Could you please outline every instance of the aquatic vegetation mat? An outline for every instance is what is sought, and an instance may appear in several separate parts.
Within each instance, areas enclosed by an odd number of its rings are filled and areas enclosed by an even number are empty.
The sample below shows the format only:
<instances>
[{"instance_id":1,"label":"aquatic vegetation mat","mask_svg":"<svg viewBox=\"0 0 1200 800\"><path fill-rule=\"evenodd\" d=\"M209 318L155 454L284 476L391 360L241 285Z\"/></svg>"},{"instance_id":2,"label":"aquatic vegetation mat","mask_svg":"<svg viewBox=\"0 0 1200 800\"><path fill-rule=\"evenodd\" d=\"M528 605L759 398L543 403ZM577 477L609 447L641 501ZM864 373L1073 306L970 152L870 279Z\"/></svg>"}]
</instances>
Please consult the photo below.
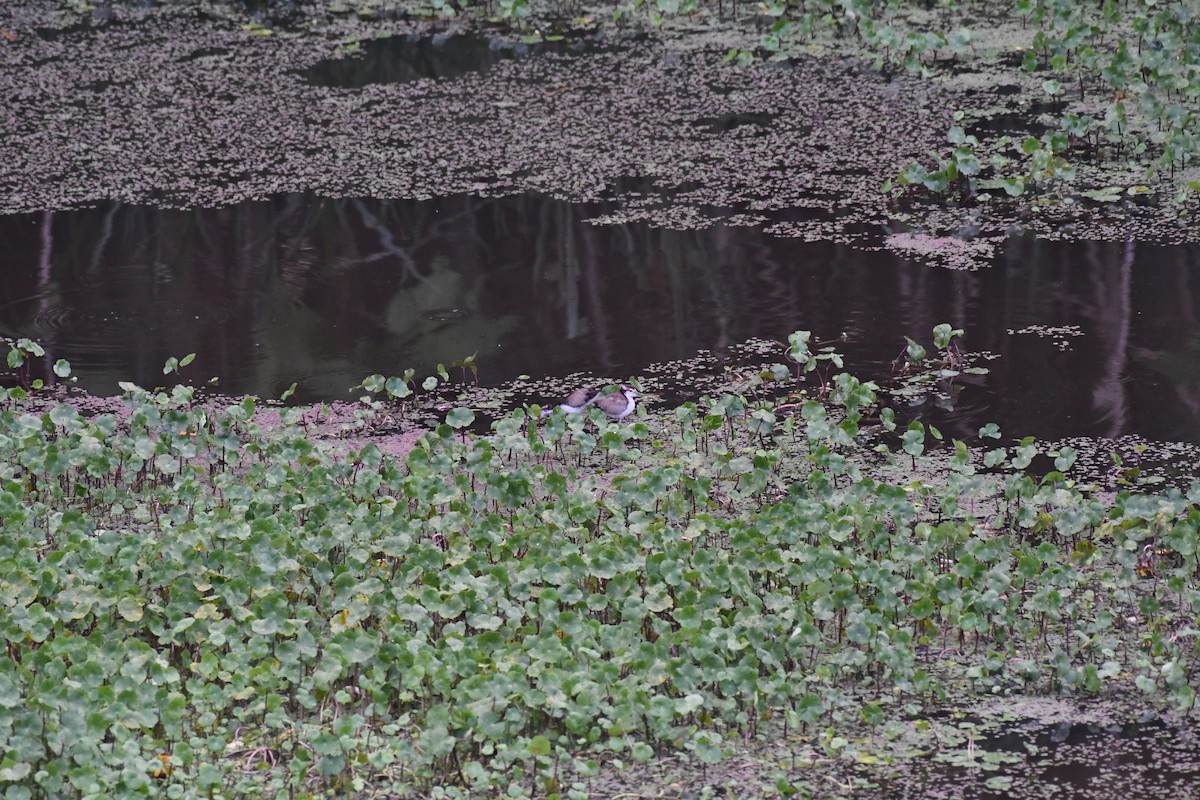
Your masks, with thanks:
<instances>
[{"instance_id":1,"label":"aquatic vegetation mat","mask_svg":"<svg viewBox=\"0 0 1200 800\"><path fill-rule=\"evenodd\" d=\"M122 410L85 416L68 404L29 414L15 389L0 416L0 637L0 779L21 796L166 794L421 796L586 796L604 764L647 762L675 751L708 764L764 735L800 736L834 765L867 757L854 732L936 715L943 704L972 696L1139 693L1146 707L1189 710L1195 701L1196 574L1200 566L1200 487L1153 496L1123 492L1102 501L1068 478L1076 456L1069 446L1043 453L1032 440L975 452L960 444L928 456L942 434L915 421L902 429L869 382L829 373L826 403L805 399L793 416L729 393L618 424L591 416L517 408L479 437L470 408L456 407L401 455L309 435L321 409L260 410L254 402L199 401L188 387L153 394L128 383ZM406 382L366 380L361 408L341 424L348 436L381 415L403 415ZM774 379L835 367L839 359L797 331ZM936 358L955 361L954 330L939 325ZM1054 470L1038 478L1024 471L1039 454L1053 460ZM872 444L890 430L897 450Z\"/></svg>"},{"instance_id":2,"label":"aquatic vegetation mat","mask_svg":"<svg viewBox=\"0 0 1200 800\"><path fill-rule=\"evenodd\" d=\"M765 68L722 67L722 50L700 34L648 39L615 31L602 48L497 60L489 69L401 83L370 82L373 42L389 35L430 42L448 32L443 27L396 19L322 20L263 36L228 3L144 11L114 5L110 20L39 33L55 3L22 0L0 7L0 25L17 38L0 46L0 81L9 100L0 110L0 124L12 134L0 142L0 211L11 212L68 208L107 199L174 207L221 206L284 192L311 191L330 196L425 197L457 194L500 195L539 192L574 201L598 200L623 186L649 195L626 212L666 227L706 227L726 216L817 205L846 217L883 219L886 201L878 192L887 162L916 156L937 144L942 133L929 119L947 106L939 91L907 79L888 79L865 72L845 80L846 64L817 59ZM315 86L305 79L311 69L337 59L348 76L361 67L360 88ZM895 157L881 159L881 142L894 142Z\"/></svg>"}]
</instances>

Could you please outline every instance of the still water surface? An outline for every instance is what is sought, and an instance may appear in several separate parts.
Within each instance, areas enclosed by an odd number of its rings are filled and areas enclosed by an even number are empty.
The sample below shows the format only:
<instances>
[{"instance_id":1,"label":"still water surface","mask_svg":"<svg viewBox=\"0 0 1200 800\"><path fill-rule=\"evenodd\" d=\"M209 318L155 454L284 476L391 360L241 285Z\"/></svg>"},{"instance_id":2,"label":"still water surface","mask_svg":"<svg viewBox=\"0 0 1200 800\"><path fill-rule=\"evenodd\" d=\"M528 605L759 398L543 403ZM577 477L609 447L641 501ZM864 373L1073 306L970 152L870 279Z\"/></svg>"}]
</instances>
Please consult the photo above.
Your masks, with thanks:
<instances>
[{"instance_id":1,"label":"still water surface","mask_svg":"<svg viewBox=\"0 0 1200 800\"><path fill-rule=\"evenodd\" d=\"M953 409L937 417L954 435L967 436L986 420L1039 438L1136 433L1153 439L1200 442L1200 292L1196 247L1102 242L1053 243L1015 235L999 250L992 268L965 273L914 263L888 251L775 237L755 227L721 226L678 232L636 224L596 225L587 220L611 209L531 196L488 198L459 196L429 200L330 199L291 195L227 208L183 211L110 204L82 210L0 217L0 239L5 265L0 282L0 335L37 338L53 358L68 358L82 387L99 394L116 394L118 379L157 386L166 357L198 353L188 378L199 384L216 375L225 391L274 397L298 381L297 400L340 399L368 373L398 374L411 365L422 374L476 352L483 384L583 370L618 376L755 337L783 339L794 329L809 329L822 339L846 334L847 368L867 377L885 378L908 333L930 345L930 328L944 320L966 330L966 349L995 353L988 377L965 388Z\"/></svg>"},{"instance_id":2,"label":"still water surface","mask_svg":"<svg viewBox=\"0 0 1200 800\"><path fill-rule=\"evenodd\" d=\"M1101 725L1065 721L1047 726L1026 722L1009 722L1002 733L980 738L976 761L968 765L939 762L936 754L901 768L898 775L882 785L878 796L886 800L1001 800L1046 798L1056 800L1110 800L1121 796L1141 800L1173 800L1196 797L1200 787L1200 772L1196 760L1200 747L1194 727L1152 720ZM988 757L995 752L1008 756L997 763Z\"/></svg>"},{"instance_id":3,"label":"still water surface","mask_svg":"<svg viewBox=\"0 0 1200 800\"><path fill-rule=\"evenodd\" d=\"M315 85L349 89L357 89L375 83L407 83L423 79L450 80L464 75L484 72L502 61L549 55L577 55L599 48L602 34L561 36L549 41L527 43L465 32L461 33L440 33L428 36L413 34L377 38L364 42L351 57L332 58L319 62L304 72L304 79Z\"/></svg>"}]
</instances>

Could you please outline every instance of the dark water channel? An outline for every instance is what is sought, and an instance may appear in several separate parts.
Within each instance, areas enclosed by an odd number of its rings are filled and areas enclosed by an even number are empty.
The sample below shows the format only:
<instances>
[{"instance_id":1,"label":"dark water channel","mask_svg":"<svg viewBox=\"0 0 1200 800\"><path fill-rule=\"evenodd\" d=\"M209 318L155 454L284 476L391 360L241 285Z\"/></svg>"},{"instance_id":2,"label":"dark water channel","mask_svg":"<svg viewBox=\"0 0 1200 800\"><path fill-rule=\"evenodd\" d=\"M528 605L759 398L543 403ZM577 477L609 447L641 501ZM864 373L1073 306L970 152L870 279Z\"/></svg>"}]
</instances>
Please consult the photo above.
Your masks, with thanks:
<instances>
[{"instance_id":1,"label":"dark water channel","mask_svg":"<svg viewBox=\"0 0 1200 800\"><path fill-rule=\"evenodd\" d=\"M447 80L467 74L484 72L500 61L547 54L577 55L596 48L600 40L597 34L561 36L539 42L526 42L487 37L472 33L442 33L429 36L414 34L385 37L365 42L353 57L329 59L316 64L304 72L305 79L315 85L353 89L376 83L406 83L422 79Z\"/></svg>"},{"instance_id":2,"label":"dark water channel","mask_svg":"<svg viewBox=\"0 0 1200 800\"><path fill-rule=\"evenodd\" d=\"M1055 725L1015 724L1003 734L986 737L979 742L968 765L952 766L933 759L917 763L911 771L905 768L903 778L882 789L879 796L888 800L927 800L935 797L950 800L1007 800L1011 798L1057 800L1107 800L1123 797L1139 800L1173 800L1200 796L1200 743L1192 726L1169 726L1157 720L1140 723L1098 725L1064 722Z\"/></svg>"},{"instance_id":3,"label":"dark water channel","mask_svg":"<svg viewBox=\"0 0 1200 800\"><path fill-rule=\"evenodd\" d=\"M1056 243L1015 236L999 249L992 268L966 273L911 262L888 251L778 238L750 226L674 232L640 225L594 225L588 219L606 210L534 196L502 198L453 197L426 201L334 200L295 195L226 208L182 211L109 204L90 209L0 217L0 241L6 266L0 279L0 335L37 338L54 358L68 358L81 385L94 393L116 394L118 379L160 385L165 358L197 352L189 378L197 384L217 375L224 391L276 397L295 380L301 400L347 398L347 389L369 373L398 374L411 365L422 374L476 352L483 384L587 370L616 377L758 336L782 340L794 329L809 329L822 339L845 335L849 370L885 379L908 334L929 342L931 327L945 320L965 329L967 349L999 355L936 419L963 437L988 420L1041 438L1136 433L1158 440L1200 441L1200 296L1196 248L1098 242Z\"/></svg>"}]
</instances>

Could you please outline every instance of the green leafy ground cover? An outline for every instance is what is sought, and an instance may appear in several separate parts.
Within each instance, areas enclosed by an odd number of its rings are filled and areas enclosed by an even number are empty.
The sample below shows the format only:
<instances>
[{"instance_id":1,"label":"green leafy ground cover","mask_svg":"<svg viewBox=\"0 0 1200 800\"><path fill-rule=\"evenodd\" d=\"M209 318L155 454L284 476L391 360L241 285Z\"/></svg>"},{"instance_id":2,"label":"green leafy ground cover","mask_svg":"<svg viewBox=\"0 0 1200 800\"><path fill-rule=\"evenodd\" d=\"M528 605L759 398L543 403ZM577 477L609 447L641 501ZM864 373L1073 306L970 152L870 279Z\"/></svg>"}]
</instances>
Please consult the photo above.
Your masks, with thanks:
<instances>
[{"instance_id":1,"label":"green leafy ground cover","mask_svg":"<svg viewBox=\"0 0 1200 800\"><path fill-rule=\"evenodd\" d=\"M683 756L708 764L761 740L792 745L790 764L775 748L771 779L755 792L810 795L849 763L881 775L939 742L967 740L933 715L968 696L1137 693L1146 707L1190 710L1194 703L1200 491L1118 495L1108 504L1068 478L1074 453L1053 451L1055 469L1039 480L1024 471L1039 450L1034 441L976 452L957 442L939 448L919 422L899 431L871 385L838 373L823 400L801 400L796 417L728 393L625 425L519 408L476 437L470 409L457 408L401 458L368 444L348 452L310 436L311 409L264 413L254 402L198 402L189 388L150 393L130 386L122 412L85 417L68 404L31 414L15 399L0 414L0 632L0 788L6 797L428 797L589 797L604 770ZM773 377L831 368L798 333ZM363 424L392 407L368 397L357 419Z\"/></svg>"}]
</instances>

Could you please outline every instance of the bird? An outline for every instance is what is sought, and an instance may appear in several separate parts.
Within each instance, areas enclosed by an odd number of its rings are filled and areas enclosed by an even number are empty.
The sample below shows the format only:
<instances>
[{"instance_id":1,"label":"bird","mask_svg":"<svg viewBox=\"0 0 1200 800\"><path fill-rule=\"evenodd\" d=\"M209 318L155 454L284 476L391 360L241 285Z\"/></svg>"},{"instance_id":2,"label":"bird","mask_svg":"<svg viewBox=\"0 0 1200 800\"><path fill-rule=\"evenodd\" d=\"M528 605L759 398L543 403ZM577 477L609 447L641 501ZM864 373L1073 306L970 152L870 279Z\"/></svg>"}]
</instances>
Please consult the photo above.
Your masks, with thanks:
<instances>
[{"instance_id":1,"label":"bird","mask_svg":"<svg viewBox=\"0 0 1200 800\"><path fill-rule=\"evenodd\" d=\"M598 393L592 386L584 386L575 390L568 395L558 404L557 408L568 414L576 414L581 413L597 399ZM542 418L549 416L554 409L543 409Z\"/></svg>"},{"instance_id":2,"label":"bird","mask_svg":"<svg viewBox=\"0 0 1200 800\"><path fill-rule=\"evenodd\" d=\"M635 398L639 393L628 384L621 384L619 391L601 395L590 401L608 417L615 421L619 421L632 414L636 406Z\"/></svg>"}]
</instances>

